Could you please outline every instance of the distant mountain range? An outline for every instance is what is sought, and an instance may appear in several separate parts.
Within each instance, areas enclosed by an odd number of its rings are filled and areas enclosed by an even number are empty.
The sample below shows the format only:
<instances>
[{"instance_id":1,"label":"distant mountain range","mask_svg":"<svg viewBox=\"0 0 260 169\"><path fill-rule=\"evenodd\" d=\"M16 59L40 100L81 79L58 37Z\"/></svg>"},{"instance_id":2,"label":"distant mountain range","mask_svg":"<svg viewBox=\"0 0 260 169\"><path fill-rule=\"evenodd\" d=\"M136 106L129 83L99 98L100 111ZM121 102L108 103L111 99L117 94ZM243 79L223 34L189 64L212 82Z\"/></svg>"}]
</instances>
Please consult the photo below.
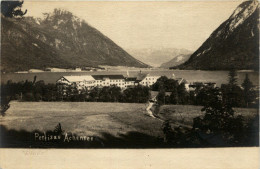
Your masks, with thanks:
<instances>
[{"instance_id":1,"label":"distant mountain range","mask_svg":"<svg viewBox=\"0 0 260 169\"><path fill-rule=\"evenodd\" d=\"M256 0L251 1L246 1L239 5L230 17L218 27L202 45L193 53L185 49L166 48L148 49L127 49L127 52L120 47L107 37L84 21L67 11L55 9L53 13L45 13L43 19L30 17L26 17L19 19L6 18L1 15L1 72L8 72L20 71L32 69L44 69L48 67L69 68L104 65L117 66L144 67L149 67L148 65L159 67L170 67L176 69L224 70L232 68L240 69L250 69L259 70L259 2Z\"/></svg>"},{"instance_id":2,"label":"distant mountain range","mask_svg":"<svg viewBox=\"0 0 260 169\"><path fill-rule=\"evenodd\" d=\"M184 63L190 58L191 54L185 54L187 55L181 54L175 57L169 61L162 64L161 65L160 67L163 68L168 68L180 65Z\"/></svg>"},{"instance_id":3,"label":"distant mountain range","mask_svg":"<svg viewBox=\"0 0 260 169\"><path fill-rule=\"evenodd\" d=\"M12 19L1 16L1 70L6 72L13 71L35 69L43 69L47 67L69 68L78 67L103 65L118 66L145 67L149 66L131 56L129 54L107 37L97 30L89 25L84 21L67 11L55 9L53 13L45 14L44 19L38 19L31 17L25 17L21 19Z\"/></svg>"},{"instance_id":4,"label":"distant mountain range","mask_svg":"<svg viewBox=\"0 0 260 169\"><path fill-rule=\"evenodd\" d=\"M251 1L246 1L239 5L230 17L215 30L210 36L202 45L198 50L193 53L188 61L181 65L172 68L187 69L216 70L227 70L231 68L240 69L250 69L259 70L259 2L256 0Z\"/></svg>"},{"instance_id":5,"label":"distant mountain range","mask_svg":"<svg viewBox=\"0 0 260 169\"><path fill-rule=\"evenodd\" d=\"M191 54L192 52L186 49L168 48L159 48L155 49L147 48L143 48L141 49L126 49L130 54L139 60L149 65L156 67L160 67L162 63L168 62L169 61L179 55L182 55Z\"/></svg>"}]
</instances>

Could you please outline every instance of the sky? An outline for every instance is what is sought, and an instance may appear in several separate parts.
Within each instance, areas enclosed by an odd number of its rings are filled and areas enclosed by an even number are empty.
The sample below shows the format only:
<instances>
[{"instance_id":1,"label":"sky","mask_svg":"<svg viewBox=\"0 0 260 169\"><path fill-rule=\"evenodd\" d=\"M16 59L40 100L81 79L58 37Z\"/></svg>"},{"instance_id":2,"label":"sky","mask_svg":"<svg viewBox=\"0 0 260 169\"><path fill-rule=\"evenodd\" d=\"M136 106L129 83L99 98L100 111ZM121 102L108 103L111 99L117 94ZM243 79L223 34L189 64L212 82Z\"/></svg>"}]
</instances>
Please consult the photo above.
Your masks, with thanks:
<instances>
[{"instance_id":1,"label":"sky","mask_svg":"<svg viewBox=\"0 0 260 169\"><path fill-rule=\"evenodd\" d=\"M84 20L89 24L97 29L124 49L133 49L152 48L156 49L165 48L183 48L194 51L201 46L201 45L219 25L227 19L241 2L242 1L187 1L183 2L177 1L162 1L158 2L152 1L141 2L131 1L124 2L114 1L58 1L24 1L23 9L28 9L27 16L42 17L42 13L51 12L56 8L64 9L70 11L76 16Z\"/></svg>"}]
</instances>

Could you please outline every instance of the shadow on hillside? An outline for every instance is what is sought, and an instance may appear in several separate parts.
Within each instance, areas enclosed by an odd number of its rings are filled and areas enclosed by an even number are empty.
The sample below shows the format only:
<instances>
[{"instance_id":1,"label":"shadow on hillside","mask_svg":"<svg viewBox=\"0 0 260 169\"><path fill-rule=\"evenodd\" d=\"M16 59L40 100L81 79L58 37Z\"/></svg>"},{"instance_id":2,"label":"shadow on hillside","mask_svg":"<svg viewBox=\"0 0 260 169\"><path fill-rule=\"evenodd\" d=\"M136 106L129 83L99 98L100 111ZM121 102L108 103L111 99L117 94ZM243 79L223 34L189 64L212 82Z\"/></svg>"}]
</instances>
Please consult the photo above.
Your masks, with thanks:
<instances>
[{"instance_id":1,"label":"shadow on hillside","mask_svg":"<svg viewBox=\"0 0 260 169\"><path fill-rule=\"evenodd\" d=\"M89 140L72 140L72 139L68 142L68 138L72 138L73 135L75 139L80 136L69 133L63 133L59 133L52 131L40 132L42 131L37 130L30 132L23 130L19 130L8 129L4 126L0 124L0 147L3 148L157 148L162 147L162 139L158 138L141 133L137 132L130 132L126 134L121 134L118 138L108 133L102 133L102 137L89 137ZM56 139L53 139L55 135Z\"/></svg>"},{"instance_id":2,"label":"shadow on hillside","mask_svg":"<svg viewBox=\"0 0 260 169\"><path fill-rule=\"evenodd\" d=\"M162 138L151 136L143 133L137 132L129 132L125 134L119 134L119 136L118 137L114 136L109 133L107 133L103 132L102 134L101 132L102 137L102 141L104 145L105 148L160 148L163 146L163 142Z\"/></svg>"},{"instance_id":3,"label":"shadow on hillside","mask_svg":"<svg viewBox=\"0 0 260 169\"><path fill-rule=\"evenodd\" d=\"M6 127L1 125L0 128L0 147L3 148L159 148L176 147L180 146L175 146L164 143L163 138L156 137L148 135L143 133L137 132L129 132L125 134L120 134L119 136L115 136L105 132L101 133L102 137L93 137L89 140L81 141L83 140L70 140L68 143L68 138L66 141L66 134L57 133L53 131L46 131L45 133L37 130L30 132L23 130L19 130L19 131L11 129L7 129ZM76 134L66 133L70 136L78 137ZM192 147L189 145L183 145L180 147ZM54 136L59 139L53 140ZM39 140L40 136L42 138Z\"/></svg>"},{"instance_id":4,"label":"shadow on hillside","mask_svg":"<svg viewBox=\"0 0 260 169\"><path fill-rule=\"evenodd\" d=\"M105 146L105 148L196 148L217 147L230 147L230 145L217 141L219 143L215 144L212 144L206 140L203 139L197 132L189 131L188 132L178 136L171 140L171 142L167 142L164 137L156 137L148 135L143 133L135 132L129 132L126 134L121 134L117 137L114 136L108 133L101 133L102 135L102 141Z\"/></svg>"}]
</instances>

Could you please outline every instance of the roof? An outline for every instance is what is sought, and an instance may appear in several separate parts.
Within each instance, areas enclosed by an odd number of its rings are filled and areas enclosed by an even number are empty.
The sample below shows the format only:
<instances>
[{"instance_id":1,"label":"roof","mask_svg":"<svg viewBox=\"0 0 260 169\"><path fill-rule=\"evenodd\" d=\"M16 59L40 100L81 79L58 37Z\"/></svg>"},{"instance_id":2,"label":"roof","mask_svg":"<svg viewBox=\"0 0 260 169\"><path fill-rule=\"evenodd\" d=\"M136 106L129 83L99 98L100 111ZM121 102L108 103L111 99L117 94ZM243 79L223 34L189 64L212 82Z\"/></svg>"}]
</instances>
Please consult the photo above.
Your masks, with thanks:
<instances>
[{"instance_id":1,"label":"roof","mask_svg":"<svg viewBox=\"0 0 260 169\"><path fill-rule=\"evenodd\" d=\"M140 81L138 80L142 81L147 75L147 74L138 73L136 80L137 80Z\"/></svg>"},{"instance_id":2,"label":"roof","mask_svg":"<svg viewBox=\"0 0 260 169\"><path fill-rule=\"evenodd\" d=\"M159 93L159 91L150 91L151 97L152 98L158 97L157 96ZM172 92L165 92L165 96L170 96Z\"/></svg>"},{"instance_id":3,"label":"roof","mask_svg":"<svg viewBox=\"0 0 260 169\"><path fill-rule=\"evenodd\" d=\"M153 75L149 73L149 75L148 73L146 77L162 77L158 75Z\"/></svg>"},{"instance_id":4,"label":"roof","mask_svg":"<svg viewBox=\"0 0 260 169\"><path fill-rule=\"evenodd\" d=\"M126 76L125 81L136 81L137 77L127 77Z\"/></svg>"},{"instance_id":5,"label":"roof","mask_svg":"<svg viewBox=\"0 0 260 169\"><path fill-rule=\"evenodd\" d=\"M88 75L84 75L86 76L62 76L70 82L76 82L87 81L91 81L95 80L92 76Z\"/></svg>"},{"instance_id":6,"label":"roof","mask_svg":"<svg viewBox=\"0 0 260 169\"><path fill-rule=\"evenodd\" d=\"M92 77L96 80L103 80L104 78L115 79L125 79L123 75L92 75Z\"/></svg>"},{"instance_id":7,"label":"roof","mask_svg":"<svg viewBox=\"0 0 260 169\"><path fill-rule=\"evenodd\" d=\"M174 80L177 80L179 84L183 83L187 84L188 83L187 80L186 80L183 78L174 78Z\"/></svg>"},{"instance_id":8,"label":"roof","mask_svg":"<svg viewBox=\"0 0 260 169\"><path fill-rule=\"evenodd\" d=\"M217 83L214 82L206 82L203 84L213 85Z\"/></svg>"}]
</instances>

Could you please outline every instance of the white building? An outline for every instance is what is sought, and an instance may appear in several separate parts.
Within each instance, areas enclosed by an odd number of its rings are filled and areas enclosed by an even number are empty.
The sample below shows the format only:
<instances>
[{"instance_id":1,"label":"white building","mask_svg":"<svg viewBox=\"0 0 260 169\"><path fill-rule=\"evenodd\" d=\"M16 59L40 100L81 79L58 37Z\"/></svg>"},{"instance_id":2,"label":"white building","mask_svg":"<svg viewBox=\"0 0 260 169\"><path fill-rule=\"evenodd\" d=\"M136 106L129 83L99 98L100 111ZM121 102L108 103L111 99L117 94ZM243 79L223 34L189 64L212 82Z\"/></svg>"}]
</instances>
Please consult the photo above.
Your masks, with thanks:
<instances>
[{"instance_id":1,"label":"white building","mask_svg":"<svg viewBox=\"0 0 260 169\"><path fill-rule=\"evenodd\" d=\"M90 90L95 87L100 87L100 88L104 87L115 86L122 88L126 88L133 87L137 85L148 86L152 86L157 80L161 76L152 76L148 74L144 74L140 73L137 77L125 77L122 75L96 75L76 76L64 76L57 80L56 83L61 91L62 89L65 94L69 86L75 88L79 91L85 89Z\"/></svg>"},{"instance_id":2,"label":"white building","mask_svg":"<svg viewBox=\"0 0 260 169\"><path fill-rule=\"evenodd\" d=\"M89 89L88 90L95 86L95 79L90 75L87 75L83 76L64 76L57 80L56 83L57 84L60 86L63 86L65 88L67 86L71 86L75 87L79 90L85 89Z\"/></svg>"},{"instance_id":3,"label":"white building","mask_svg":"<svg viewBox=\"0 0 260 169\"><path fill-rule=\"evenodd\" d=\"M138 78L134 77L128 77L126 78L125 79L125 88L132 87L134 87L136 82L136 79Z\"/></svg>"},{"instance_id":4,"label":"white building","mask_svg":"<svg viewBox=\"0 0 260 169\"><path fill-rule=\"evenodd\" d=\"M140 77L137 78L137 80L140 80L139 84L145 86L149 86L149 87L153 85L155 82L156 84L156 81L162 76L153 76L149 74L144 75L146 74L141 75L139 74Z\"/></svg>"},{"instance_id":5,"label":"white building","mask_svg":"<svg viewBox=\"0 0 260 169\"><path fill-rule=\"evenodd\" d=\"M95 80L95 86L101 87L108 86L117 86L121 88L124 88L125 86L125 79L123 75L92 75L92 76Z\"/></svg>"},{"instance_id":6,"label":"white building","mask_svg":"<svg viewBox=\"0 0 260 169\"><path fill-rule=\"evenodd\" d=\"M58 79L56 83L59 85L73 86L77 88L78 90L87 89L89 90L90 89L94 87L114 86L119 86L117 87L124 88L125 86L125 79L123 75L88 75L84 76L64 76L59 79Z\"/></svg>"}]
</instances>

